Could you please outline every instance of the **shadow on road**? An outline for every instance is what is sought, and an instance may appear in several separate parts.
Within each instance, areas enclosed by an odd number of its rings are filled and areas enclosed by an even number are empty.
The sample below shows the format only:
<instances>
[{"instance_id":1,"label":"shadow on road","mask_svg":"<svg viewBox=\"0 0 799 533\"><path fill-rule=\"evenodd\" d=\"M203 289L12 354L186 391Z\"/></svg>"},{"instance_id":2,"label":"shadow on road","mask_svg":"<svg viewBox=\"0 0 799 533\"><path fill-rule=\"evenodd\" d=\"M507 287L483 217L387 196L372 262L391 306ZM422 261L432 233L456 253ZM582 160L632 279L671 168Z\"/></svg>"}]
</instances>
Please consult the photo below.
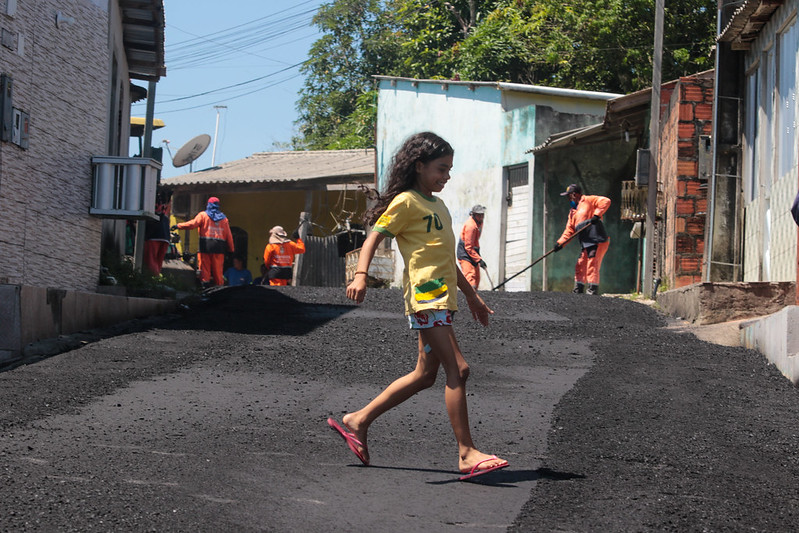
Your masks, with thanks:
<instances>
[{"instance_id":1,"label":"shadow on road","mask_svg":"<svg viewBox=\"0 0 799 533\"><path fill-rule=\"evenodd\" d=\"M512 470L511 468L499 470L473 478L466 482L495 487L514 487L519 483L524 482L535 481L542 479L557 480L584 479L585 475L554 471L546 468L541 468L533 470ZM441 485L461 482L456 475L450 480L428 482L428 484Z\"/></svg>"},{"instance_id":2,"label":"shadow on road","mask_svg":"<svg viewBox=\"0 0 799 533\"><path fill-rule=\"evenodd\" d=\"M183 318L168 325L165 329L186 329L264 335L283 335L298 336L306 334L314 329L355 309L356 305L338 305L301 302L290 297L278 290L263 286L238 286L221 288L205 293L201 301L191 307L190 311Z\"/></svg>"},{"instance_id":3,"label":"shadow on road","mask_svg":"<svg viewBox=\"0 0 799 533\"><path fill-rule=\"evenodd\" d=\"M541 468L533 470L515 470L507 468L475 477L467 482L471 483L499 487L513 487L522 482L536 481L542 479L561 481L575 479L584 479L585 475L572 473L555 471L547 468ZM451 479L436 481L428 481L427 484L434 485L443 485L462 482L458 479L460 475L451 470L408 467L382 466L370 465L369 469L377 469L429 473L452 475ZM359 468L365 468L360 465L352 465Z\"/></svg>"}]
</instances>

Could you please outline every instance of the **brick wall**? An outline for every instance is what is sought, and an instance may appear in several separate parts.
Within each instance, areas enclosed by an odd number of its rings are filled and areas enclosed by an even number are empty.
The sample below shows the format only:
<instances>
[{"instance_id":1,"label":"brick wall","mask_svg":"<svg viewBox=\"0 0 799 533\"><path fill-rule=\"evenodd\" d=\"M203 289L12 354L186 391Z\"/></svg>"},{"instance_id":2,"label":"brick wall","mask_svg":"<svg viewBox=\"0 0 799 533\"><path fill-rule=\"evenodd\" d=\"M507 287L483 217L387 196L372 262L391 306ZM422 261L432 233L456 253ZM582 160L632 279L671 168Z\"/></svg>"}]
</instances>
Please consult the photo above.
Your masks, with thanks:
<instances>
[{"instance_id":1,"label":"brick wall","mask_svg":"<svg viewBox=\"0 0 799 533\"><path fill-rule=\"evenodd\" d=\"M13 50L0 46L0 71L13 77L13 105L30 114L29 150L24 150L8 141L0 143L0 256L0 283L91 290L96 287L100 261L101 221L88 215L91 197L91 156L106 153L108 94L110 80L109 17L106 3L86 0L19 1L15 16L0 15L2 28L24 38L24 50ZM55 23L55 14L58 10L75 21L58 28Z\"/></svg>"},{"instance_id":2,"label":"brick wall","mask_svg":"<svg viewBox=\"0 0 799 533\"><path fill-rule=\"evenodd\" d=\"M664 206L666 241L662 274L669 288L677 288L702 281L702 261L704 249L705 222L707 210L707 192L706 183L698 178L699 143L701 135L710 135L712 130L713 80L690 77L682 77L671 92L669 103L661 123L661 140L659 158L659 174L662 185Z\"/></svg>"}]
</instances>

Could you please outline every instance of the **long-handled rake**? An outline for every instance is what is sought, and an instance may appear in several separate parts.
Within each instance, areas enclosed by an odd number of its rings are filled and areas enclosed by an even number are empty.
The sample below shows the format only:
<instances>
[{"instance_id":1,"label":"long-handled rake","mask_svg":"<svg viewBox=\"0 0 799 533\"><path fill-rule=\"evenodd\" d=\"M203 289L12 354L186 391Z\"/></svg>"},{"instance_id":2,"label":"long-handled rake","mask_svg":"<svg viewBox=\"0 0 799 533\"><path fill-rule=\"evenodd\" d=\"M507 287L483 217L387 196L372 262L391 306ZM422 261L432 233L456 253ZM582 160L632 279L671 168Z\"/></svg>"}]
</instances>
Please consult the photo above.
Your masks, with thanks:
<instances>
[{"instance_id":1,"label":"long-handled rake","mask_svg":"<svg viewBox=\"0 0 799 533\"><path fill-rule=\"evenodd\" d=\"M554 247L553 248L537 259L529 265L522 270L511 276L498 285L492 288L492 291L496 290L504 285L516 277L520 275L525 272L531 268L536 264L557 250ZM584 227L577 231L564 242L562 246L564 246L575 237L584 230L592 224L586 224ZM489 279L490 282L490 276Z\"/></svg>"}]
</instances>

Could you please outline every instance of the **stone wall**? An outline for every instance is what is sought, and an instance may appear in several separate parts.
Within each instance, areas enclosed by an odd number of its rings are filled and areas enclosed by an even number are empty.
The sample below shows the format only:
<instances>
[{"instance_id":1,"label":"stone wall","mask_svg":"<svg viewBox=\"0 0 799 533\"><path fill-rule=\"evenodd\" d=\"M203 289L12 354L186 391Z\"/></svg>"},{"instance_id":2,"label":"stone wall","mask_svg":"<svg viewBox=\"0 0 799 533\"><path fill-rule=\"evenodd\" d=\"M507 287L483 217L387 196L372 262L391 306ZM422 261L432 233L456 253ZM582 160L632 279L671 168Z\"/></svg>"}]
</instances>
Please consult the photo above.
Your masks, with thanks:
<instances>
[{"instance_id":1,"label":"stone wall","mask_svg":"<svg viewBox=\"0 0 799 533\"><path fill-rule=\"evenodd\" d=\"M794 282L762 282L740 283L731 282L713 283L704 282L690 285L658 294L657 303L666 313L700 325L718 323L757 317L774 313L794 303L795 287Z\"/></svg>"}]
</instances>

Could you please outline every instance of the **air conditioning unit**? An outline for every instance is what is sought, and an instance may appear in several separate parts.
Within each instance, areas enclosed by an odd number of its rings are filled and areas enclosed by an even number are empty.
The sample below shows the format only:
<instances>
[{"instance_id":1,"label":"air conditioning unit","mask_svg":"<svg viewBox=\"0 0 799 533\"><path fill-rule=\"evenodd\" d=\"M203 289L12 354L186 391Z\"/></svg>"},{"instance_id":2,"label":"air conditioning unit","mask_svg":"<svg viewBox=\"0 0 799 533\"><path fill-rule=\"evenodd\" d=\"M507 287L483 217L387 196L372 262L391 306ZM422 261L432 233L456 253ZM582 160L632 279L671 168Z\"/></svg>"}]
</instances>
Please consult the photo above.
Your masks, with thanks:
<instances>
[{"instance_id":1,"label":"air conditioning unit","mask_svg":"<svg viewBox=\"0 0 799 533\"><path fill-rule=\"evenodd\" d=\"M93 173L93 187L90 214L102 218L149 219L158 220L158 216L154 214L158 174L163 166L155 159L106 156L92 157Z\"/></svg>"}]
</instances>

